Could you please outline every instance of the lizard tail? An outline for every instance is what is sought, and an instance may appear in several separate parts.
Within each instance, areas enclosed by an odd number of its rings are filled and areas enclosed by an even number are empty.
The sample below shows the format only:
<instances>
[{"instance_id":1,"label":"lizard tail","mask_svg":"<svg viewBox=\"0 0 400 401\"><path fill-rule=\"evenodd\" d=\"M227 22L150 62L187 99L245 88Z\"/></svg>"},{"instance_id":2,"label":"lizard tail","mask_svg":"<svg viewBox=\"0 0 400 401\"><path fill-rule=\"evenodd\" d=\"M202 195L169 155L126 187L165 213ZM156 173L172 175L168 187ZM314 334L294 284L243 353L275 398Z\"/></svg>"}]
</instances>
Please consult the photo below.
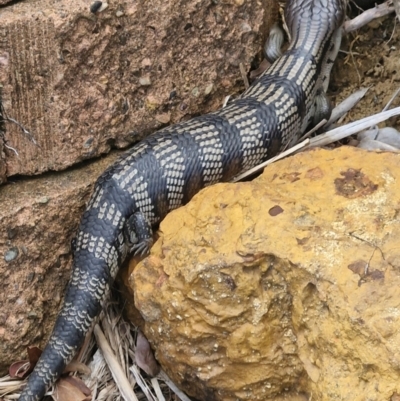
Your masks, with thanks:
<instances>
[{"instance_id":1,"label":"lizard tail","mask_svg":"<svg viewBox=\"0 0 400 401\"><path fill-rule=\"evenodd\" d=\"M102 272L102 277L97 274L90 277L88 272L81 272L80 269L75 267L73 276L69 284L63 307L58 317L52 334L38 362L30 376L27 385L20 396L19 401L37 401L43 398L46 392L55 382L63 372L66 366L71 360L81 345L89 328L95 317L99 314L102 302L107 295L109 288L108 266L101 266L97 263L95 269L98 273ZM105 262L97 259L98 262Z\"/></svg>"}]
</instances>

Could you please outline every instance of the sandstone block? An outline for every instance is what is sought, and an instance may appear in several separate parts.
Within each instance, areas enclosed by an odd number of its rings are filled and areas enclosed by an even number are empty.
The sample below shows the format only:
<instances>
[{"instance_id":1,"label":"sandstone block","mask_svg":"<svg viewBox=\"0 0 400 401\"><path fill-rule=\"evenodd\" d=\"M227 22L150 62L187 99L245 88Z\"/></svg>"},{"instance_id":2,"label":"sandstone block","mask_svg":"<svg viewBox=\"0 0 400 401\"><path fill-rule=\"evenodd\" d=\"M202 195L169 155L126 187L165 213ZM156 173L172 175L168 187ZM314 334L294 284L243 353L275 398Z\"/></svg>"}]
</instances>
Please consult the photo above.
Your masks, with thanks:
<instances>
[{"instance_id":1,"label":"sandstone block","mask_svg":"<svg viewBox=\"0 0 400 401\"><path fill-rule=\"evenodd\" d=\"M335 151L315 150L299 154L269 166L260 177L252 182L218 185L205 189L186 206L170 214L160 225L160 237L151 250L151 255L138 265L130 277L136 304L145 321L144 331L155 351L157 359L170 377L192 396L209 401L300 399L309 400L389 400L400 392L400 246L400 154L374 153L343 146Z\"/></svg>"},{"instance_id":2,"label":"sandstone block","mask_svg":"<svg viewBox=\"0 0 400 401\"><path fill-rule=\"evenodd\" d=\"M126 0L114 0L101 12L92 13L88 1L40 0L33 3L29 1L15 2L1 9L0 18L0 88L3 93L3 103L8 115L22 124L35 138L39 146L32 144L15 124L7 124L4 142L18 151L19 155L8 149L3 149L0 163L6 164L6 176L38 174L50 170L61 170L78 162L101 155L114 147L124 147L163 125L220 107L225 96L243 89L239 66L241 62L247 70L262 46L269 20L274 17L274 0L264 2L249 0L240 5L233 1L212 3L208 0L187 0L171 1L155 0L134 2Z\"/></svg>"},{"instance_id":3,"label":"sandstone block","mask_svg":"<svg viewBox=\"0 0 400 401\"><path fill-rule=\"evenodd\" d=\"M71 260L70 245L94 182L104 169L116 159L114 154L89 166L58 174L54 173L38 178L8 184L0 189L0 275L1 279L0 304L0 377L12 362L26 358L26 346L34 345L43 347L53 327L70 273Z\"/></svg>"}]
</instances>

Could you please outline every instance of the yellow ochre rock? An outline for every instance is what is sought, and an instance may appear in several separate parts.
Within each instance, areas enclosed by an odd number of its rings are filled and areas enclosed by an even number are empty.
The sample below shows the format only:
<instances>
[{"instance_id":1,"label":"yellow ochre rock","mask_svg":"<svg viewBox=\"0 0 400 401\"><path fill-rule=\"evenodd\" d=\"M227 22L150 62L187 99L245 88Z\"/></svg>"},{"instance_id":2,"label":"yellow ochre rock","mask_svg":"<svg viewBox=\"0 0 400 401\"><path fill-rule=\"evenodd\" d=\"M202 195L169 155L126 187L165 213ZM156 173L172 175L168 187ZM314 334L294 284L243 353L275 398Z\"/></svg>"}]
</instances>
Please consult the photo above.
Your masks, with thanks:
<instances>
[{"instance_id":1,"label":"yellow ochre rock","mask_svg":"<svg viewBox=\"0 0 400 401\"><path fill-rule=\"evenodd\" d=\"M146 259L137 266L130 278L136 305L146 322L144 330L163 369L188 394L201 400L352 400L392 400L400 393L400 154L374 153L348 147L342 147L333 151L319 149L299 154L269 166L260 177L251 182L215 185L202 191L186 206L168 215L160 226L160 236Z\"/></svg>"}]
</instances>

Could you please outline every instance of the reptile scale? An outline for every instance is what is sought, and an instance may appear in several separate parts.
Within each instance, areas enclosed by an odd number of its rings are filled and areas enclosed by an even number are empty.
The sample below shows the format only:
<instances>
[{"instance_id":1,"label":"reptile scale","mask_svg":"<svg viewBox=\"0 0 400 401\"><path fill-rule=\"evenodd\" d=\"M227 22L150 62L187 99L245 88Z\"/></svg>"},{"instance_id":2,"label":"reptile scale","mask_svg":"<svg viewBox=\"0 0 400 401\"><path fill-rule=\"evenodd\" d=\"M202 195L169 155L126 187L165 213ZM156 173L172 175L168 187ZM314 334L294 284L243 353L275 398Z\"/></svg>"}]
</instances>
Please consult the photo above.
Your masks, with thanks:
<instances>
[{"instance_id":1,"label":"reptile scale","mask_svg":"<svg viewBox=\"0 0 400 401\"><path fill-rule=\"evenodd\" d=\"M127 152L98 178L91 198L83 215L73 249L73 271L62 308L49 341L18 401L38 401L58 378L81 345L86 333L100 310L119 267L129 252L146 253L152 242L152 228L160 222L168 212L188 202L200 189L217 182L226 181L273 156L289 144L297 140L315 118L318 98L323 97L328 84L330 71L340 46L341 28L345 14L346 0L287 0L285 18L291 37L290 46L242 96L218 111L161 130L143 140Z\"/></svg>"}]
</instances>

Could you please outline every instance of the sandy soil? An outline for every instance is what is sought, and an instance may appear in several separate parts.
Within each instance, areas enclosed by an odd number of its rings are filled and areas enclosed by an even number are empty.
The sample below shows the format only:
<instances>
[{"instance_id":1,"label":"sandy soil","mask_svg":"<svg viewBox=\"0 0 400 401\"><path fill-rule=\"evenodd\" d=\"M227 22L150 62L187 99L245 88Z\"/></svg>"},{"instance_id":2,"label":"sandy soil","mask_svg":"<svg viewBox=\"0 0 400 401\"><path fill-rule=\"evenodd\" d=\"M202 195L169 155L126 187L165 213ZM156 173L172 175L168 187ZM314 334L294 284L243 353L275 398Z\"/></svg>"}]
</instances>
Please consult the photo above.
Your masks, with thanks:
<instances>
[{"instance_id":1,"label":"sandy soil","mask_svg":"<svg viewBox=\"0 0 400 401\"><path fill-rule=\"evenodd\" d=\"M366 95L354 109L349 112L344 121L348 122L356 120L381 111L400 86L400 31L399 24L396 25L395 13L381 19L375 20L360 30L347 34L343 39L340 53L333 70L330 87L330 97L336 104L361 87L371 87ZM386 122L386 126L391 126L400 129L400 118L396 117ZM400 106L400 95L393 102L391 107Z\"/></svg>"}]
</instances>

